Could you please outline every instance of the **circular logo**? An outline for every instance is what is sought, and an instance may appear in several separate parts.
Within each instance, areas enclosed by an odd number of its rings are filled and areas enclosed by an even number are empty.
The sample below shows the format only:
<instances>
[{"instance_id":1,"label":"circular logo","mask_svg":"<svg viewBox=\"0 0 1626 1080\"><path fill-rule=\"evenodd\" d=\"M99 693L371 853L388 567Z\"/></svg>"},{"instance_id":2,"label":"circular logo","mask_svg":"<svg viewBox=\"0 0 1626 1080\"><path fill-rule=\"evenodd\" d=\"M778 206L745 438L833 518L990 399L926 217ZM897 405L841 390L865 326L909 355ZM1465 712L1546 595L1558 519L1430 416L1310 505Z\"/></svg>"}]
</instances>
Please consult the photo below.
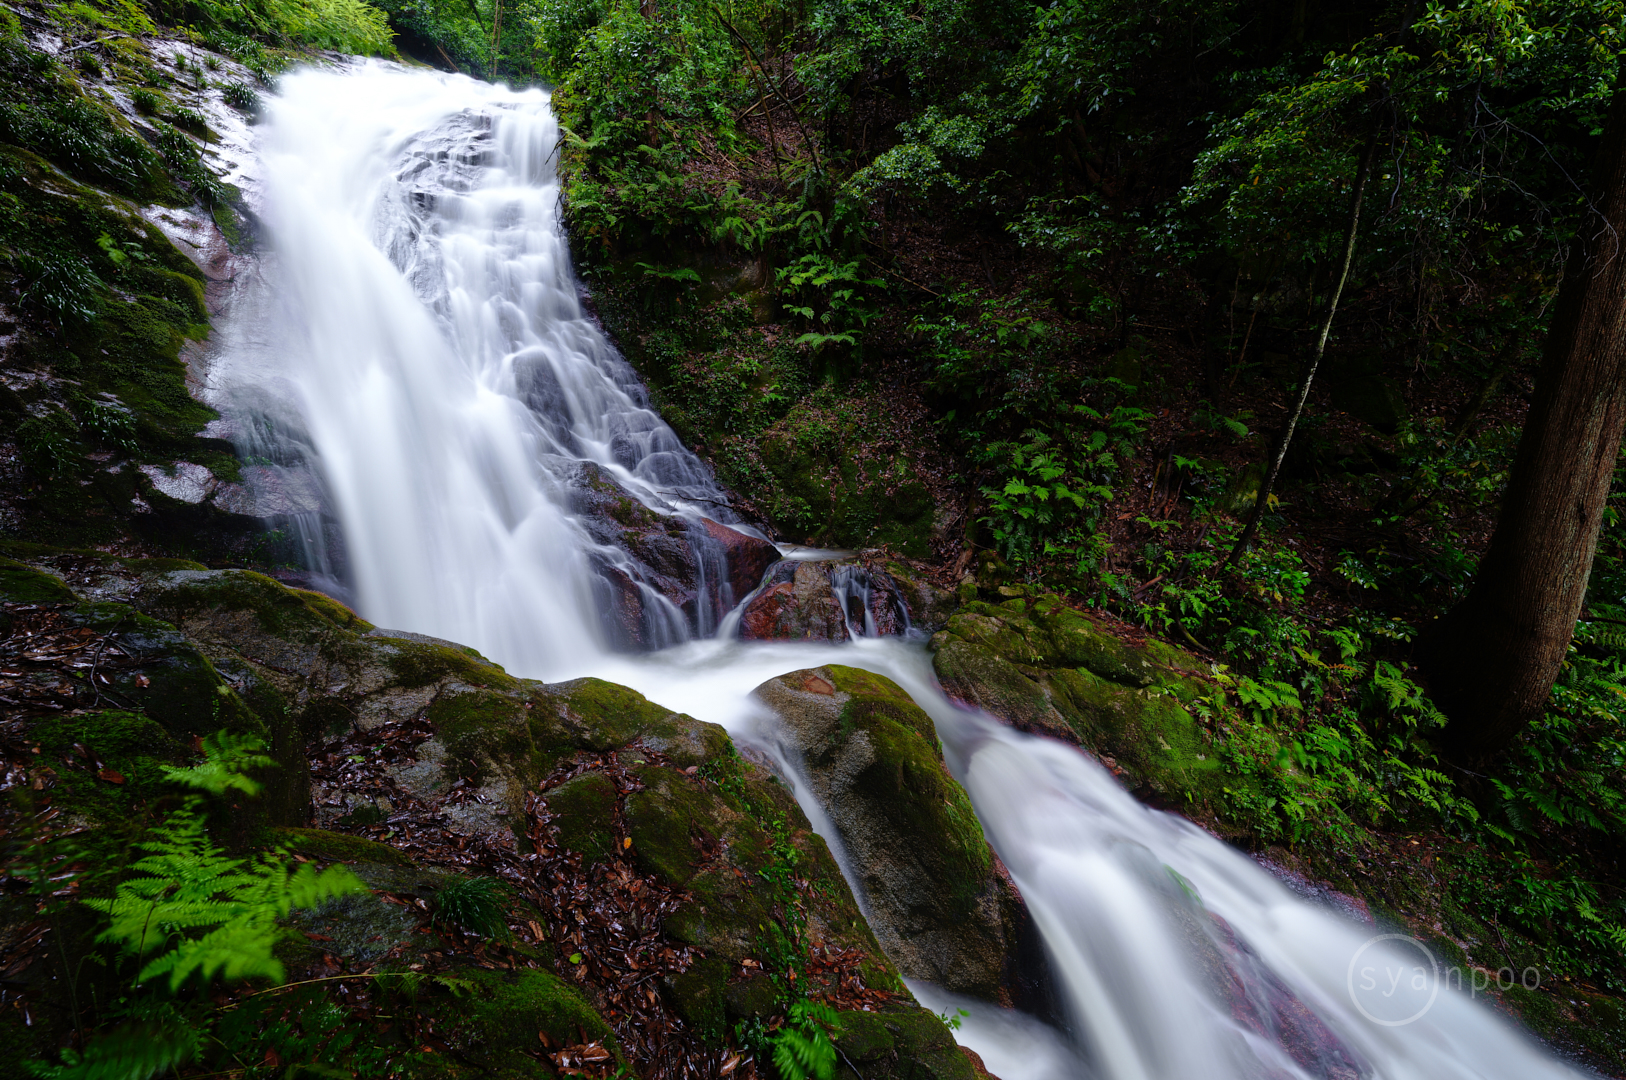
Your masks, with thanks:
<instances>
[{"instance_id":1,"label":"circular logo","mask_svg":"<svg viewBox=\"0 0 1626 1080\"><path fill-rule=\"evenodd\" d=\"M1410 1024L1425 1015L1435 1002L1439 991L1439 968L1435 956L1423 943L1407 935L1391 933L1376 936L1368 940L1356 951L1349 965L1347 984L1351 1002L1366 1019L1381 1026L1396 1027Z\"/></svg>"}]
</instances>

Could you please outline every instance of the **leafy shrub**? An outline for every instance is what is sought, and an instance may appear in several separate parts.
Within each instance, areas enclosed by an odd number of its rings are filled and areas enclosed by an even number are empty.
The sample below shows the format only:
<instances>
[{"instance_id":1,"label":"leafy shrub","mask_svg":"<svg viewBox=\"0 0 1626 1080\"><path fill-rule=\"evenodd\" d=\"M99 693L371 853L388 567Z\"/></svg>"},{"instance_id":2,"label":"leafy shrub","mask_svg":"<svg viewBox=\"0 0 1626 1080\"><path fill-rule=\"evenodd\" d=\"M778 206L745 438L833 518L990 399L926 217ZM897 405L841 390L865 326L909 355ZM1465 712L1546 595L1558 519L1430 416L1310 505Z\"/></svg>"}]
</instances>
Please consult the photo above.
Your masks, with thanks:
<instances>
[{"instance_id":1,"label":"leafy shrub","mask_svg":"<svg viewBox=\"0 0 1626 1080\"><path fill-rule=\"evenodd\" d=\"M19 299L24 307L44 315L61 324L89 322L96 317L98 297L103 287L100 279L86 262L78 257L61 253L52 253L47 257L24 252L13 259L20 282Z\"/></svg>"},{"instance_id":2,"label":"leafy shrub","mask_svg":"<svg viewBox=\"0 0 1626 1080\"><path fill-rule=\"evenodd\" d=\"M36 472L47 475L68 471L76 461L78 428L73 419L65 410L53 408L41 415L28 417L16 428L16 436L25 461Z\"/></svg>"},{"instance_id":3,"label":"leafy shrub","mask_svg":"<svg viewBox=\"0 0 1626 1080\"><path fill-rule=\"evenodd\" d=\"M171 114L171 121L180 129L201 137L207 137L210 132L205 118L194 110L182 108L177 108Z\"/></svg>"}]
</instances>

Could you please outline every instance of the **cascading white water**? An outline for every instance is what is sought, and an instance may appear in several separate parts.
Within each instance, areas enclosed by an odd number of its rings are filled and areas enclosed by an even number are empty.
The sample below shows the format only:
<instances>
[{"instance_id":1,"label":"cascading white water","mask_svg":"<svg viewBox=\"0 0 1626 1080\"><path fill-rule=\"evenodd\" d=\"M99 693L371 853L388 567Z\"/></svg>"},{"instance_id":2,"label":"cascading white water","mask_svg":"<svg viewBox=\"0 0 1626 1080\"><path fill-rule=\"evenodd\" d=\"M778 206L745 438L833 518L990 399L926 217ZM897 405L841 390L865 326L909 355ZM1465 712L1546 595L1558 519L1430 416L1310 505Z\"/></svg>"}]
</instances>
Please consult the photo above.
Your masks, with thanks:
<instances>
[{"instance_id":1,"label":"cascading white water","mask_svg":"<svg viewBox=\"0 0 1626 1080\"><path fill-rule=\"evenodd\" d=\"M287 77L265 133L263 209L272 244L262 294L279 298L227 338L239 347L217 365L223 407L241 414L238 431L272 431L267 443L301 448L316 463L343 534L358 607L372 621L474 644L518 674L547 678L600 675L773 749L773 720L749 694L762 681L792 669L841 662L891 676L930 713L993 846L1009 868L1043 935L1066 1007L1066 1032L980 1005L960 1033L1004 1080L1215 1078L1520 1078L1574 1075L1465 994L1446 985L1426 1000L1392 972L1410 977L1419 960L1402 941L1367 944L1374 932L1299 899L1248 858L1179 818L1141 807L1092 761L1072 748L1016 733L943 697L921 645L884 637L828 646L695 640L637 657L606 650L592 580L618 560L631 580L640 572L629 556L597 540L572 510L568 491L588 461L650 507L693 520L722 494L649 407L642 389L581 309L569 268L550 156L557 133L545 96L373 63L348 72L306 71ZM686 637L678 610L666 599L673 641ZM933 1007L951 1000L923 986L916 992Z\"/></svg>"},{"instance_id":2,"label":"cascading white water","mask_svg":"<svg viewBox=\"0 0 1626 1080\"><path fill-rule=\"evenodd\" d=\"M582 308L559 221L558 190L552 160L558 131L542 91L516 93L474 81L369 64L351 73L312 70L290 77L271 107L262 153L263 209L274 252L264 271L272 305L262 304L251 337L260 344L258 363L226 363L215 379L225 412L256 414L237 431L266 431L267 399L291 397L296 420L266 441L308 446L343 534L355 599L379 623L467 642L517 670L556 677L576 672L605 646L606 581L631 589L642 642L665 645L714 628L721 613L700 599L689 613L647 581L651 575L627 551L596 538L570 507L580 488L611 482L657 511L698 523L701 509L717 521L724 498L707 471L649 406L644 388ZM695 528L696 576L716 576L718 559Z\"/></svg>"}]
</instances>

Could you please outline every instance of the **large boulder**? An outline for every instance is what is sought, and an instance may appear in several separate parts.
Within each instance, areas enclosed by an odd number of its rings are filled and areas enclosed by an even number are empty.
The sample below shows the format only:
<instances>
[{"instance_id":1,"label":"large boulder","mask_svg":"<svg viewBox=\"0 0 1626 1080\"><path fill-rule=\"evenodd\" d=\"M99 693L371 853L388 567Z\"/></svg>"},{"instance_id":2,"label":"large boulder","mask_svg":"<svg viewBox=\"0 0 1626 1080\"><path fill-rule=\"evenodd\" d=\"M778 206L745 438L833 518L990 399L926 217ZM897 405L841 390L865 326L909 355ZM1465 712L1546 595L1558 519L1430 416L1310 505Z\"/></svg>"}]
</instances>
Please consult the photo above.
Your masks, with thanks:
<instances>
[{"instance_id":1,"label":"large boulder","mask_svg":"<svg viewBox=\"0 0 1626 1080\"><path fill-rule=\"evenodd\" d=\"M226 727L267 739L281 768L266 770L267 793L256 803L234 795L213 810L243 851L276 843L302 860L346 864L377 893L343 898L294 920L297 937L280 952L292 980L309 981L358 1047L380 1039L367 1015L352 1015L336 975L394 971L435 977L397 1002L433 1052L425 1076L545 1075L548 1069L645 1072L667 1059L701 1063L714 1074L740 1045L734 1032L741 1021L775 1022L801 992L832 999L850 1033L844 1047L868 1080L911 1077L971 1080L972 1070L941 1021L915 1003L873 935L830 853L780 782L738 756L723 729L665 709L629 689L590 678L552 685L514 677L462 645L373 627L337 602L249 572L76 553L35 553L30 563L0 563L10 742L27 755L3 767L24 770L36 803L54 800L92 844L115 841L175 798L162 767L196 760L196 736ZM0 1019L0 1043L50 1058L76 1018L58 957L82 954L89 938L42 951L18 985L30 998L30 1028L15 1009ZM475 877L500 878L508 935L459 931L447 894ZM9 946L26 913L0 904L0 949Z\"/></svg>"},{"instance_id":2,"label":"large boulder","mask_svg":"<svg viewBox=\"0 0 1626 1080\"><path fill-rule=\"evenodd\" d=\"M1065 739L1095 751L1129 784L1155 796L1213 795L1223 788L1220 762L1213 738L1191 706L1224 695L1214 683L1214 665L1186 651L1071 607L1056 596L1015 597L997 605L979 601L968 603L949 618L946 629L933 636L934 667L944 689L955 698L1023 730Z\"/></svg>"},{"instance_id":3,"label":"large boulder","mask_svg":"<svg viewBox=\"0 0 1626 1080\"><path fill-rule=\"evenodd\" d=\"M871 923L884 950L906 976L930 981L953 991L1011 1004L1017 994L1015 962L1027 913L987 843L968 796L945 768L932 720L897 686L881 676L839 665L791 672L760 685L754 693L780 717L784 741L800 759L813 795L839 833L854 875L861 884Z\"/></svg>"}]
</instances>

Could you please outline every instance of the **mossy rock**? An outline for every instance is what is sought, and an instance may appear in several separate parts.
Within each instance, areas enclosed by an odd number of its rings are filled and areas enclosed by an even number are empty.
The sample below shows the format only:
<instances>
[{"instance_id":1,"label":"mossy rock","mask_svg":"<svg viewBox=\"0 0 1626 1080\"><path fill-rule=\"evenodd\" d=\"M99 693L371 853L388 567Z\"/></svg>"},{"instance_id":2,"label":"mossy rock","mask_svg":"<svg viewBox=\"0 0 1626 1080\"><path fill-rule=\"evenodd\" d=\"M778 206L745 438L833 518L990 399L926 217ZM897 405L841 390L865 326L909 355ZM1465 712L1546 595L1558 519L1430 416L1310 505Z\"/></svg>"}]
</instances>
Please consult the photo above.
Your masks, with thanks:
<instances>
[{"instance_id":1,"label":"mossy rock","mask_svg":"<svg viewBox=\"0 0 1626 1080\"><path fill-rule=\"evenodd\" d=\"M1105 629L1095 617L1078 611L1053 595L1016 596L997 605L979 601L968 603L950 619L947 629L933 639L935 669L947 692L1026 731L1069 738L1119 762L1131 780L1178 800L1219 798L1225 788L1220 763L1209 736L1187 708L1195 699L1214 696L1217 690L1203 677L1209 666L1183 649L1152 639L1133 644Z\"/></svg>"},{"instance_id":2,"label":"mossy rock","mask_svg":"<svg viewBox=\"0 0 1626 1080\"><path fill-rule=\"evenodd\" d=\"M687 971L665 979L666 993L683 1021L709 1043L720 1042L727 1030L727 980L733 965L723 957L708 957L694 962Z\"/></svg>"},{"instance_id":3,"label":"mossy rock","mask_svg":"<svg viewBox=\"0 0 1626 1080\"><path fill-rule=\"evenodd\" d=\"M954 698L968 705L982 709L1022 731L1077 738L1040 685L990 647L957 636L949 630L935 636L932 642L934 670L945 691Z\"/></svg>"},{"instance_id":4,"label":"mossy rock","mask_svg":"<svg viewBox=\"0 0 1626 1080\"><path fill-rule=\"evenodd\" d=\"M385 865L412 866L412 860L404 853L389 845L350 834L310 828L279 827L271 830L268 837L271 843L327 862L340 863L376 863Z\"/></svg>"},{"instance_id":5,"label":"mossy rock","mask_svg":"<svg viewBox=\"0 0 1626 1080\"><path fill-rule=\"evenodd\" d=\"M544 1046L538 1034L545 1034L554 1048L577 1044L585 1039L599 1042L613 1053L618 1064L627 1064L609 1026L579 991L554 974L540 970L507 973L461 968L448 974L472 985L463 995L445 1002L444 1014L451 1027L446 1039L449 1046L487 1077L533 1077L551 1072L537 1057Z\"/></svg>"},{"instance_id":6,"label":"mossy rock","mask_svg":"<svg viewBox=\"0 0 1626 1080\"><path fill-rule=\"evenodd\" d=\"M177 787L166 780L163 768L184 765L191 749L153 719L136 713L109 710L71 716L42 718L29 724L28 736L38 742L42 762L58 770L58 782L53 791L53 804L99 825L122 825L140 816L143 808L162 797L180 794ZM117 779L99 777L75 750L77 745L88 749ZM75 767L64 766L64 758L74 762Z\"/></svg>"},{"instance_id":7,"label":"mossy rock","mask_svg":"<svg viewBox=\"0 0 1626 1080\"><path fill-rule=\"evenodd\" d=\"M760 685L754 693L779 715L782 731L802 756L811 792L838 831L866 895L872 923L884 950L906 975L935 982L954 991L999 1000L1012 970L1022 912L1020 901L994 871L994 860L967 794L947 771L931 719L891 680L859 669L833 665L789 673Z\"/></svg>"},{"instance_id":8,"label":"mossy rock","mask_svg":"<svg viewBox=\"0 0 1626 1080\"><path fill-rule=\"evenodd\" d=\"M842 1056L834 1075L842 1080L975 1080L976 1073L941 1020L923 1008L897 1008L881 1012L839 1012L839 1033L834 1041Z\"/></svg>"},{"instance_id":9,"label":"mossy rock","mask_svg":"<svg viewBox=\"0 0 1626 1080\"><path fill-rule=\"evenodd\" d=\"M296 642L318 641L336 628L362 634L373 627L343 606L319 593L291 589L262 574L244 570L177 570L155 576L147 584L142 601L143 609L182 625L202 617L242 611L252 616L260 631L273 638Z\"/></svg>"},{"instance_id":10,"label":"mossy rock","mask_svg":"<svg viewBox=\"0 0 1626 1080\"><path fill-rule=\"evenodd\" d=\"M614 783L601 773L586 773L548 791L545 797L549 812L555 816L560 847L581 854L585 867L615 854L617 844L614 828L614 816L617 804L617 793Z\"/></svg>"},{"instance_id":11,"label":"mossy rock","mask_svg":"<svg viewBox=\"0 0 1626 1080\"><path fill-rule=\"evenodd\" d=\"M724 729L652 703L636 691L596 678L584 678L537 687L548 708L537 708L532 715L532 733L538 747L546 753L549 747L567 746L603 753L639 740L650 749L668 756L680 767L698 766L730 751L731 743Z\"/></svg>"},{"instance_id":12,"label":"mossy rock","mask_svg":"<svg viewBox=\"0 0 1626 1080\"><path fill-rule=\"evenodd\" d=\"M0 595L6 602L20 604L51 604L74 603L77 598L61 578L35 569L23 563L7 558L0 561Z\"/></svg>"}]
</instances>

